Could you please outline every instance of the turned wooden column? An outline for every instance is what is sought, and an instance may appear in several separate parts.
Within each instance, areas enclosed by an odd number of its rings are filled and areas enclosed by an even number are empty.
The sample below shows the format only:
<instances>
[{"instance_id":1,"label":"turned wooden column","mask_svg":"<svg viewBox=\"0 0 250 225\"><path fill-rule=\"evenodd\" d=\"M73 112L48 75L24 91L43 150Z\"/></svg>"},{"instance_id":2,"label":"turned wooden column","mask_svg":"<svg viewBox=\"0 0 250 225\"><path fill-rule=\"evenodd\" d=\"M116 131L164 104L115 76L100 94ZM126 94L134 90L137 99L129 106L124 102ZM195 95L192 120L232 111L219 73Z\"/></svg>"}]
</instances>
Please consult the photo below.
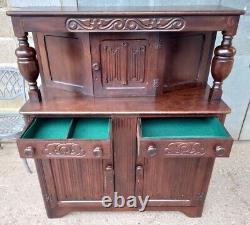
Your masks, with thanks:
<instances>
[{"instance_id":1,"label":"turned wooden column","mask_svg":"<svg viewBox=\"0 0 250 225\"><path fill-rule=\"evenodd\" d=\"M221 45L217 46L214 51L214 56L212 62L211 71L214 81L213 86L210 91L209 99L212 100L220 100L222 95L222 86L223 80L225 80L230 73L231 72L234 60L234 56L236 51L234 47L232 46L232 42L233 36L229 35L227 35L224 31L223 34L223 39L221 43Z\"/></svg>"},{"instance_id":2,"label":"turned wooden column","mask_svg":"<svg viewBox=\"0 0 250 225\"><path fill-rule=\"evenodd\" d=\"M212 61L211 72L214 80L213 85L213 86L210 91L210 94L209 99L212 100L220 100L222 95L222 84L223 82L227 77L230 73L233 65L234 60L234 56L236 52L235 48L232 46L232 42L233 36L229 35L227 35L224 31L223 33L223 39L220 46L217 46L214 51L214 56Z\"/></svg>"},{"instance_id":3,"label":"turned wooden column","mask_svg":"<svg viewBox=\"0 0 250 225\"><path fill-rule=\"evenodd\" d=\"M29 87L29 97L31 102L41 102L41 99L42 100L40 91L38 88L37 83L36 81L39 75L39 69L38 62L36 57L36 53L35 49L29 46L28 39L28 33L25 32L23 36L19 37L18 38L19 45L15 52L16 53L18 65L20 72L24 78L28 83Z\"/></svg>"}]
</instances>

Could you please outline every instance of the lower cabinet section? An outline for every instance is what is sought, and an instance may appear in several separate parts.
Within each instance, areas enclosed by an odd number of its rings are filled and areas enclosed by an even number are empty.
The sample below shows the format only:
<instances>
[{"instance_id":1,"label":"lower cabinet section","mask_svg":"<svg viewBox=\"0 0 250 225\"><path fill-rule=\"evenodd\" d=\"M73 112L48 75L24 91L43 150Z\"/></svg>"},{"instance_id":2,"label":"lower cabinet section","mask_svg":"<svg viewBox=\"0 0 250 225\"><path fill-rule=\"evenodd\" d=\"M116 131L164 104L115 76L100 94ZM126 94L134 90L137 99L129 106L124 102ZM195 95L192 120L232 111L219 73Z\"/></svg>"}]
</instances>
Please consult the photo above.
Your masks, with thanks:
<instances>
[{"instance_id":1,"label":"lower cabinet section","mask_svg":"<svg viewBox=\"0 0 250 225\"><path fill-rule=\"evenodd\" d=\"M192 118L154 118L116 117L110 118L106 117L56 118L35 118L30 124L17 142L20 156L26 158L35 158L38 174L48 216L53 217L60 217L71 211L80 210L137 210L141 208L139 197L143 200L148 199L146 210L176 210L184 212L188 216L201 216L203 206L214 162L216 156L229 156L233 140L223 126L216 117ZM114 196L115 191L117 196L122 196L126 199L131 196L136 197L136 207L125 206L121 208L114 205L117 200ZM112 203L107 209L102 203L105 196L109 196Z\"/></svg>"}]
</instances>

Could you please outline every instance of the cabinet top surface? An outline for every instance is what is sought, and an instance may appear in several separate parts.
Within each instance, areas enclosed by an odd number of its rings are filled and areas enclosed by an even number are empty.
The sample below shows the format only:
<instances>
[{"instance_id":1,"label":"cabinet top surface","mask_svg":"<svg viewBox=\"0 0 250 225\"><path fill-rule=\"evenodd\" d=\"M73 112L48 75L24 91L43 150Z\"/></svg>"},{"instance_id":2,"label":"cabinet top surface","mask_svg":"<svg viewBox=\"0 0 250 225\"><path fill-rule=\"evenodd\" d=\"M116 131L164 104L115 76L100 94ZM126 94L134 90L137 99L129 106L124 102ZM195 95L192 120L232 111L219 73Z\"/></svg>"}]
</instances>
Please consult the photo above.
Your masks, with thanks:
<instances>
[{"instance_id":1,"label":"cabinet top surface","mask_svg":"<svg viewBox=\"0 0 250 225\"><path fill-rule=\"evenodd\" d=\"M206 88L200 87L196 87L173 91L163 96L155 97L106 98L99 98L84 96L77 93L50 88L41 89L42 91L43 103L34 103L26 102L24 106L20 109L21 114L46 115L61 115L68 114L72 115L93 114L105 115L110 114L123 114L158 115L171 114L175 115L194 114L226 114L230 112L230 108L222 101L216 102L209 102L208 99L210 88L208 85Z\"/></svg>"},{"instance_id":2,"label":"cabinet top surface","mask_svg":"<svg viewBox=\"0 0 250 225\"><path fill-rule=\"evenodd\" d=\"M123 16L144 15L144 16L151 15L164 15L168 16L175 15L210 15L240 15L244 14L244 10L241 10L227 7L219 6L212 6L144 6L136 7L132 6L126 7L42 7L12 8L7 11L7 15L14 16L53 16L76 15L83 15L94 16L98 15L103 16L115 16L119 15Z\"/></svg>"}]
</instances>

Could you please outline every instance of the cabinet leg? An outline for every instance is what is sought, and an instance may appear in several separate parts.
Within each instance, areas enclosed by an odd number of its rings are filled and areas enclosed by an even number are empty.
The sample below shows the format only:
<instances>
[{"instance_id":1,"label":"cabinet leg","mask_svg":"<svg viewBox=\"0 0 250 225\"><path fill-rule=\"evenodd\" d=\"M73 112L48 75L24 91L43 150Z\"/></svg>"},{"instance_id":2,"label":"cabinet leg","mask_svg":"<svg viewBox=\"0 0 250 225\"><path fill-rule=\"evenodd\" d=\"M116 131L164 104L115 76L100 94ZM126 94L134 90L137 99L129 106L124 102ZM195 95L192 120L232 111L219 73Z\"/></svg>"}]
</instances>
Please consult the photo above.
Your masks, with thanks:
<instances>
[{"instance_id":1,"label":"cabinet leg","mask_svg":"<svg viewBox=\"0 0 250 225\"><path fill-rule=\"evenodd\" d=\"M46 208L46 210L48 218L60 218L68 214L71 210L67 208Z\"/></svg>"},{"instance_id":2,"label":"cabinet leg","mask_svg":"<svg viewBox=\"0 0 250 225\"><path fill-rule=\"evenodd\" d=\"M202 215L203 210L203 206L198 206L200 207L186 207L181 210L179 210L187 216L193 218L197 217L201 217Z\"/></svg>"}]
</instances>

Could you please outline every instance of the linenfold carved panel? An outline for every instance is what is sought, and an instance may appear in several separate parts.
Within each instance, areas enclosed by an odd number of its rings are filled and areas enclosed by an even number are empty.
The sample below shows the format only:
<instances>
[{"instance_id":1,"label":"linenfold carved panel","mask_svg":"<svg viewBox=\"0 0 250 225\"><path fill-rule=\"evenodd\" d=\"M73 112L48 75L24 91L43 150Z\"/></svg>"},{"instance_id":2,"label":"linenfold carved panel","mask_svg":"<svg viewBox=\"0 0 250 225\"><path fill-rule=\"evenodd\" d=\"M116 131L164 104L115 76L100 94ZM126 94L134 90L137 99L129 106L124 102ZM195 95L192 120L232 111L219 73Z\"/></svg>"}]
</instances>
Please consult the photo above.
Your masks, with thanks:
<instances>
[{"instance_id":1,"label":"linenfold carved panel","mask_svg":"<svg viewBox=\"0 0 250 225\"><path fill-rule=\"evenodd\" d=\"M122 68L124 63L125 63L126 58L125 56L126 50L123 45L116 42L116 41L114 42L103 42L105 43L102 47L101 51L102 63L103 83L107 83L107 84L111 83L118 82L125 85L127 82L126 75L126 71Z\"/></svg>"},{"instance_id":2,"label":"linenfold carved panel","mask_svg":"<svg viewBox=\"0 0 250 225\"><path fill-rule=\"evenodd\" d=\"M160 31L178 31L182 30L185 26L185 20L181 17L152 17L148 18L149 17L145 18L71 18L67 19L66 24L66 29L71 32L98 31L134 31L138 30L143 31L153 30Z\"/></svg>"},{"instance_id":3,"label":"linenfold carved panel","mask_svg":"<svg viewBox=\"0 0 250 225\"><path fill-rule=\"evenodd\" d=\"M205 147L200 143L198 142L172 142L174 143L169 143L165 149L164 150L164 154L167 155L183 155L181 156L196 155L196 156L198 155L200 156L205 155L206 151Z\"/></svg>"},{"instance_id":4,"label":"linenfold carved panel","mask_svg":"<svg viewBox=\"0 0 250 225\"><path fill-rule=\"evenodd\" d=\"M83 157L87 154L86 153L79 144L73 143L50 143L45 146L44 153L45 154L49 157L58 157L56 156L65 157L73 157L71 156L78 157Z\"/></svg>"},{"instance_id":5,"label":"linenfold carved panel","mask_svg":"<svg viewBox=\"0 0 250 225\"><path fill-rule=\"evenodd\" d=\"M139 40L141 41L133 40L123 40L119 41L103 41L101 45L101 55L102 81L105 86L111 86L116 85L126 86L134 82L138 83L143 83L145 78L145 68L146 52L147 44L145 40Z\"/></svg>"},{"instance_id":6,"label":"linenfold carved panel","mask_svg":"<svg viewBox=\"0 0 250 225\"><path fill-rule=\"evenodd\" d=\"M128 49L128 78L130 81L143 82L144 82L145 72L145 66L146 50L146 46L144 45L138 45L136 46L132 46L129 48Z\"/></svg>"}]
</instances>

